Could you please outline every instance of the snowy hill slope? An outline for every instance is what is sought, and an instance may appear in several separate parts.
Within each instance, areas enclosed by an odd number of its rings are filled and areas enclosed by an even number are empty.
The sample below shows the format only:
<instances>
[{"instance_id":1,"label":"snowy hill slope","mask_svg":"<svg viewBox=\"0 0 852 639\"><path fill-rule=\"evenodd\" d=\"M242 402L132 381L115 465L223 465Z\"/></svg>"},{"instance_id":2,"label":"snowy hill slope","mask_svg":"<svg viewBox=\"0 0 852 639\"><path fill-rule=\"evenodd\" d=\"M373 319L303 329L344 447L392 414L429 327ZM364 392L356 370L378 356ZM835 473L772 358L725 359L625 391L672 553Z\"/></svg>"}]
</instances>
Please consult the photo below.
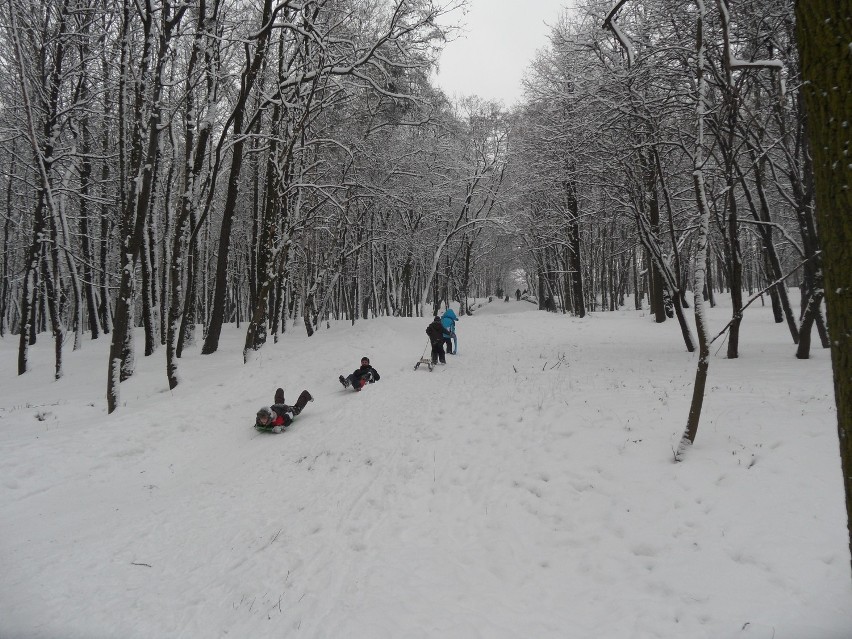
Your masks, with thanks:
<instances>
[{"instance_id":1,"label":"snowy hill slope","mask_svg":"<svg viewBox=\"0 0 852 639\"><path fill-rule=\"evenodd\" d=\"M229 326L218 354L201 357L196 347L181 360L182 385L168 392L163 352L138 360L137 375L122 385L121 410L105 415L106 340L66 354L65 378L54 383L49 339L34 347L32 373L15 376L15 338L0 343L0 637L271 637L610 638L641 637L839 639L852 636L852 593L828 352L815 349L811 360L796 361L785 328L772 324L769 309L751 309L743 325L741 360L714 357L697 443L680 465L671 462L690 400L695 358L684 351L676 323L657 325L642 312L601 313L581 320L537 311L530 303L495 301L458 322L461 354L433 372L411 370L426 345L425 319L386 318L334 325L309 339L298 326L242 365L242 331ZM256 408L269 403L278 385L292 402L304 387L317 398L282 435L257 434L251 427ZM341 389L336 376L353 371L366 354L383 379L357 394ZM729 309L712 310L713 326L724 326Z\"/></svg>"}]
</instances>

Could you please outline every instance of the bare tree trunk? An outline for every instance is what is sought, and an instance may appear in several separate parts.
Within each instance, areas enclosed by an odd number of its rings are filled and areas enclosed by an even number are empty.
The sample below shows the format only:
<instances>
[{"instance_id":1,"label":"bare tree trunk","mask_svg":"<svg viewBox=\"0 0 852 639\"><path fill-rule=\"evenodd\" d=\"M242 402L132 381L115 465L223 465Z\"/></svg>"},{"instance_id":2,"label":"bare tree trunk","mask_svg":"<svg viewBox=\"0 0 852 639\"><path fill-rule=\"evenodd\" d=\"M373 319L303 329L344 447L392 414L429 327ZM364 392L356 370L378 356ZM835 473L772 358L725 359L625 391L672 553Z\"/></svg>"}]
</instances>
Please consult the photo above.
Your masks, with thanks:
<instances>
[{"instance_id":1,"label":"bare tree trunk","mask_svg":"<svg viewBox=\"0 0 852 639\"><path fill-rule=\"evenodd\" d=\"M241 79L241 88L239 98L233 112L233 130L234 142L231 149L232 158L220 231L215 283L210 321L201 354L211 354L216 352L224 319L225 303L228 286L228 274L230 241L240 184L240 178L243 162L243 151L246 139L243 127L247 101L253 89L262 64L266 56L269 37L271 29L272 0L264 0L260 23L262 27L257 36L256 48L253 56L246 61L246 67Z\"/></svg>"},{"instance_id":2,"label":"bare tree trunk","mask_svg":"<svg viewBox=\"0 0 852 639\"><path fill-rule=\"evenodd\" d=\"M83 276L89 328L93 340L99 338L101 330L98 311L98 295L95 283L95 272L92 267L95 257L92 245L93 232L90 226L90 210L89 206L92 165L91 159L92 143L88 112L84 111L79 123L80 161L79 169L80 191L79 208L81 243L83 258ZM89 51L87 34L89 30L88 18L83 18L82 30L84 35L79 44L80 66L80 102L86 104L90 99L88 64Z\"/></svg>"},{"instance_id":3,"label":"bare tree trunk","mask_svg":"<svg viewBox=\"0 0 852 639\"><path fill-rule=\"evenodd\" d=\"M654 238L659 238L659 199L657 193L655 170L655 166L642 154L645 175L644 196L648 211L651 233ZM650 264L652 282L650 300L651 309L655 317L655 322L660 323L665 322L666 318L664 300L664 282L662 273L657 260L652 260Z\"/></svg>"},{"instance_id":4,"label":"bare tree trunk","mask_svg":"<svg viewBox=\"0 0 852 639\"><path fill-rule=\"evenodd\" d=\"M193 212L199 204L202 192L200 175L205 162L207 145L212 133L212 124L207 117L200 117L201 125L196 120L199 106L194 94L195 73L204 51L204 74L206 81L206 113L211 113L216 97L216 82L212 46L213 34L209 32L208 22L215 22L219 4L216 0L207 15L207 4L199 6L195 35L187 66L187 78L185 86L184 155L181 163L179 204L174 219L171 256L168 266L169 274L168 294L169 298L166 334L166 373L170 389L174 389L180 382L177 360L180 356L182 345L179 341L185 333L181 329L181 321L185 313L183 279L184 273L182 268L185 244L190 244L190 253L196 231ZM190 272L188 282L195 276Z\"/></svg>"},{"instance_id":5,"label":"bare tree trunk","mask_svg":"<svg viewBox=\"0 0 852 639\"><path fill-rule=\"evenodd\" d=\"M699 349L693 393L686 427L675 454L675 460L681 460L687 448L694 443L700 420L709 365L709 335L702 291L705 284L705 266L707 258L707 239L709 235L709 225L710 211L706 196L703 171L705 158L704 125L706 102L705 56L704 23L706 14L703 0L697 0L698 12L696 35L696 82L698 90L697 97L697 131L693 162L693 179L698 215L698 233L694 267L694 310Z\"/></svg>"},{"instance_id":6,"label":"bare tree trunk","mask_svg":"<svg viewBox=\"0 0 852 639\"><path fill-rule=\"evenodd\" d=\"M780 280L783 274L780 261L774 244L768 204L763 184L763 171L762 164L759 160L755 165L755 184L760 206L756 206L746 184L745 177L737 166L739 174L739 180L757 225L757 229L762 241L771 280ZM779 304L785 318L794 343L798 342L799 336L795 318L792 311L786 286L783 281L771 289L774 295L773 300L777 298Z\"/></svg>"},{"instance_id":7,"label":"bare tree trunk","mask_svg":"<svg viewBox=\"0 0 852 639\"><path fill-rule=\"evenodd\" d=\"M98 312L103 330L105 334L111 334L113 326L113 313L109 289L108 260L111 235L114 227L114 218L108 199L105 195L105 185L109 184L111 173L110 162L102 161L100 174L102 202L100 208L100 231L99 254L100 276L99 303ZM105 125L101 134L100 147L101 152L106 159L112 152L112 144L108 129ZM103 77L109 77L109 64L107 60L106 49L101 59L101 66ZM107 89L104 93L102 107L105 112L107 105L111 105L112 92ZM119 112L123 108L119 104ZM119 115L119 123L123 119Z\"/></svg>"},{"instance_id":8,"label":"bare tree trunk","mask_svg":"<svg viewBox=\"0 0 852 639\"><path fill-rule=\"evenodd\" d=\"M729 175L727 184L728 202L728 215L727 220L730 245L729 259L730 269L731 298L733 321L730 327L727 351L727 358L732 359L738 358L739 350L739 330L742 318L742 308L743 304L742 291L742 258L739 237L739 230L738 209L732 176Z\"/></svg>"},{"instance_id":9,"label":"bare tree trunk","mask_svg":"<svg viewBox=\"0 0 852 639\"><path fill-rule=\"evenodd\" d=\"M568 217L567 229L568 243L568 268L570 275L571 296L573 301L572 308L574 315L581 318L585 316L586 311L582 277L582 263L579 220L579 204L577 198L577 186L572 174L577 168L572 164L568 164L568 171L569 176L564 183L564 192L566 209Z\"/></svg>"},{"instance_id":10,"label":"bare tree trunk","mask_svg":"<svg viewBox=\"0 0 852 639\"><path fill-rule=\"evenodd\" d=\"M848 155L849 147L848 114L852 112L852 95L848 89L852 84L852 66L847 45L852 41L852 30L847 7L832 0L812 0L796 4L797 32L804 84L803 92L807 111L813 161L816 202L823 256L828 321L832 336L831 348L842 472L846 496L847 526L852 550L852 254L849 249L849 239L852 235L852 191L848 188L852 178Z\"/></svg>"},{"instance_id":11,"label":"bare tree trunk","mask_svg":"<svg viewBox=\"0 0 852 639\"><path fill-rule=\"evenodd\" d=\"M708 246L706 260L706 274L705 289L702 293L702 296L706 294L708 303L712 309L716 306L714 291L715 289L715 282L713 276L712 264L713 260L710 254L709 239L708 237Z\"/></svg>"},{"instance_id":12,"label":"bare tree trunk","mask_svg":"<svg viewBox=\"0 0 852 639\"><path fill-rule=\"evenodd\" d=\"M12 140L5 197L5 215L2 251L2 271L0 271L0 338L5 336L7 328L7 307L10 294L9 282L11 277L10 270L10 245L9 240L11 236L13 223L12 206L13 183L15 179L16 156L17 152L16 145L16 140Z\"/></svg>"},{"instance_id":13,"label":"bare tree trunk","mask_svg":"<svg viewBox=\"0 0 852 639\"><path fill-rule=\"evenodd\" d=\"M160 25L155 62L150 71L143 70L143 79L136 92L135 120L139 128L134 131L131 158L131 169L134 175L130 193L122 215L122 268L113 334L111 343L107 381L108 412L112 413L118 406L120 394L119 383L131 375L134 367L132 347L132 309L135 285L132 266L137 262L143 243L143 236L149 211L152 194L154 161L158 152L161 127L163 70L170 48L171 35L188 7L182 4L172 16L170 3L165 0L160 10ZM149 41L154 18L153 11L144 15L146 39L149 48L154 44ZM145 128L142 127L143 100L149 97L147 86L150 82L150 110Z\"/></svg>"},{"instance_id":14,"label":"bare tree trunk","mask_svg":"<svg viewBox=\"0 0 852 639\"><path fill-rule=\"evenodd\" d=\"M66 213L67 205L67 198L62 194L52 223L54 266L59 289L60 301L58 319L65 317L64 308L65 295L62 291L62 264L67 270L67 276L73 296L73 323L74 341L73 350L79 350L82 346L83 319L84 311L82 288L75 260L71 252L73 239L67 221ZM63 180L63 191L69 191L67 183L71 175L70 169ZM60 254L65 259L60 259Z\"/></svg>"},{"instance_id":15,"label":"bare tree trunk","mask_svg":"<svg viewBox=\"0 0 852 639\"><path fill-rule=\"evenodd\" d=\"M45 286L48 313L54 341L54 353L55 365L54 378L58 380L63 376L62 355L62 344L64 340L65 331L61 321L61 285L59 281L59 275L58 268L54 269L58 262L56 258L58 236L55 217L51 217L49 224L53 249L44 255L41 263ZM45 208L49 211L50 207Z\"/></svg>"},{"instance_id":16,"label":"bare tree trunk","mask_svg":"<svg viewBox=\"0 0 852 639\"><path fill-rule=\"evenodd\" d=\"M29 370L29 357L28 349L33 328L37 291L36 280L42 249L42 236L45 230L44 209L42 200L40 197L36 206L34 218L33 237L30 247L24 273L21 303L21 328L19 338L18 361L18 375L23 374Z\"/></svg>"},{"instance_id":17,"label":"bare tree trunk","mask_svg":"<svg viewBox=\"0 0 852 639\"><path fill-rule=\"evenodd\" d=\"M47 300L55 342L55 375L57 379L62 376L61 350L64 331L60 323L58 304L59 286L54 282L52 268L42 244L45 233L50 232L56 248L57 235L55 223L56 205L53 194L51 175L57 132L59 95L65 47L68 1L65 0L59 9L55 26L57 36L52 53L52 66L49 75L40 79L42 86L30 87L25 72L28 63L20 35L25 31L18 26L18 7L10 6L10 14L13 55L24 104L24 114L26 125L25 135L31 146L40 181L36 206L33 241L24 277L25 281L22 299L22 327L19 348L18 373L22 374L28 370L28 345L34 343L36 280L40 262L47 287ZM33 104L31 93L33 89L43 102L39 105ZM37 113L44 113L44 120L39 123L35 122ZM37 132L41 128L41 139Z\"/></svg>"},{"instance_id":18,"label":"bare tree trunk","mask_svg":"<svg viewBox=\"0 0 852 639\"><path fill-rule=\"evenodd\" d=\"M160 163L160 154L158 149L152 168L152 177L151 196L149 204L149 210L146 216L148 220L142 232L142 245L140 249L140 270L142 281L142 316L145 339L144 353L147 357L154 353L158 345L156 314L157 305L155 284L156 278L155 243L152 238L153 232L153 224L156 201L156 186Z\"/></svg>"}]
</instances>

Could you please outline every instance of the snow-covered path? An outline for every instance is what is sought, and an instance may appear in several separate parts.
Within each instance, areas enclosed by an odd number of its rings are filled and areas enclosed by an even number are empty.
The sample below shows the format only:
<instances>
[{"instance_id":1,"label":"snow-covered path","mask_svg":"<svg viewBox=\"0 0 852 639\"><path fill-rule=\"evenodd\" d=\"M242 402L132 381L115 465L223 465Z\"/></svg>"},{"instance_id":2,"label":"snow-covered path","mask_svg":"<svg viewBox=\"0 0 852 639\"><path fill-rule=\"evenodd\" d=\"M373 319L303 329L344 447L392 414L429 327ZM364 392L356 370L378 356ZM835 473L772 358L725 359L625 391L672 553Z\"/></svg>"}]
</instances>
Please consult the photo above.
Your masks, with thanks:
<instances>
[{"instance_id":1,"label":"snow-covered path","mask_svg":"<svg viewBox=\"0 0 852 639\"><path fill-rule=\"evenodd\" d=\"M734 637L838 639L852 636L852 596L828 354L817 349L812 360L799 362L766 308L746 317L742 360L712 359L707 402L696 445L683 464L672 463L672 452L685 422L695 365L672 322L659 326L635 312L597 314L582 320L538 312L526 302L495 302L459 322L461 354L433 372L411 370L426 344L424 319L381 318L352 325L339 323L309 339L298 327L243 366L240 359L241 332L231 327L217 355L186 354L181 363L185 381L174 394L167 392L162 354L140 359L137 375L121 386L124 405L113 417L104 415L105 342L67 355L66 379L53 383L48 340L37 346L33 373L14 377L14 341L0 342L0 487L0 637L452 637L515 638ZM291 401L306 387L316 398L285 434L257 434L251 427L254 413L281 385ZM383 380L357 394L341 389L336 376L355 369L361 356L368 354ZM714 309L714 321L723 326L726 309Z\"/></svg>"}]
</instances>

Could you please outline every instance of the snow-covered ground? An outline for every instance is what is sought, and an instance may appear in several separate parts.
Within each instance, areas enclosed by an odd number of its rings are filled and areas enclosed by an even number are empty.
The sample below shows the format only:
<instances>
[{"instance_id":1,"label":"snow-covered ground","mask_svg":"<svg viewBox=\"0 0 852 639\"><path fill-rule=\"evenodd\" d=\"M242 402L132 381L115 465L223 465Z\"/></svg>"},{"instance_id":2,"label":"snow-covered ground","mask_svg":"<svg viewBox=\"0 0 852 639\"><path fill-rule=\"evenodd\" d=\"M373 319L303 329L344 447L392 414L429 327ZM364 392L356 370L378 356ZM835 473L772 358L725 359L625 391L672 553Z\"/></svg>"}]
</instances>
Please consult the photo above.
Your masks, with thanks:
<instances>
[{"instance_id":1,"label":"snow-covered ground","mask_svg":"<svg viewBox=\"0 0 852 639\"><path fill-rule=\"evenodd\" d=\"M686 353L675 321L656 326L646 312L597 313L583 319L539 312L529 303L490 303L458 322L461 354L433 372L411 370L426 345L426 319L386 318L334 325L309 339L298 326L242 365L243 330L227 327L218 354L203 357L196 346L181 361L182 385L168 391L163 351L138 359L137 374L121 386L121 409L106 416L107 340L87 341L82 351L65 350L65 378L54 383L50 338L44 335L32 351L32 372L16 376L16 337L0 341L0 637L65 639L181 637L432 638L651 638L847 639L852 636L852 586L829 357L817 344L811 360L798 361L785 326L773 324L769 308L751 307L743 324L740 360L725 360L723 347L711 360L707 397L696 443L681 464L672 462L691 396L696 356ZM280 385L291 402L306 387L316 399L282 435L258 434L252 427L255 411L271 400ZM383 379L358 394L342 389L336 376L355 370L362 355L368 355ZM711 310L713 327L724 326L730 309Z\"/></svg>"}]
</instances>

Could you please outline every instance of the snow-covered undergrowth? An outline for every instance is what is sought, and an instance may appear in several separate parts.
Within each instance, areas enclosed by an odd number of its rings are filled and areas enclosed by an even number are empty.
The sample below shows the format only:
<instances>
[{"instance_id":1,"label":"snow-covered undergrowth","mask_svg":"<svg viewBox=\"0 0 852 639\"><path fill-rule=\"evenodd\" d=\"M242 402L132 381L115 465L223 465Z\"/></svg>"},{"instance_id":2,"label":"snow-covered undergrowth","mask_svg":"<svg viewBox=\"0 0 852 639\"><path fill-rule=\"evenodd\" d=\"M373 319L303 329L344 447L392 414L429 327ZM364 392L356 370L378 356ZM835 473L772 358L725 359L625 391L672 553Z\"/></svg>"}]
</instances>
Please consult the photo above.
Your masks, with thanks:
<instances>
[{"instance_id":1,"label":"snow-covered undergrowth","mask_svg":"<svg viewBox=\"0 0 852 639\"><path fill-rule=\"evenodd\" d=\"M426 346L425 319L386 318L334 325L309 339L298 326L242 365L243 330L227 327L218 354L203 357L194 347L180 361L182 385L168 391L163 351L138 359L137 374L121 386L121 409L106 416L107 340L87 341L82 351L65 350L65 377L54 383L50 338L43 336L32 352L32 372L16 377L16 337L0 340L0 638L296 637L319 638L674 638L845 639L852 636L852 590L829 355L817 347L811 360L797 361L785 326L772 323L769 308L750 308L742 329L740 360L725 360L723 348L711 361L707 397L696 443L679 465L672 461L691 397L696 356L686 353L675 321L656 326L645 312L600 313L581 319L539 312L529 303L494 301L458 323L461 353L433 372L411 370ZM259 434L251 427L256 409L270 403L278 385L291 401L306 387L316 399L282 435ZM366 354L383 379L358 394L342 389L336 376L354 370ZM710 310L712 326L724 326L730 309Z\"/></svg>"}]
</instances>

